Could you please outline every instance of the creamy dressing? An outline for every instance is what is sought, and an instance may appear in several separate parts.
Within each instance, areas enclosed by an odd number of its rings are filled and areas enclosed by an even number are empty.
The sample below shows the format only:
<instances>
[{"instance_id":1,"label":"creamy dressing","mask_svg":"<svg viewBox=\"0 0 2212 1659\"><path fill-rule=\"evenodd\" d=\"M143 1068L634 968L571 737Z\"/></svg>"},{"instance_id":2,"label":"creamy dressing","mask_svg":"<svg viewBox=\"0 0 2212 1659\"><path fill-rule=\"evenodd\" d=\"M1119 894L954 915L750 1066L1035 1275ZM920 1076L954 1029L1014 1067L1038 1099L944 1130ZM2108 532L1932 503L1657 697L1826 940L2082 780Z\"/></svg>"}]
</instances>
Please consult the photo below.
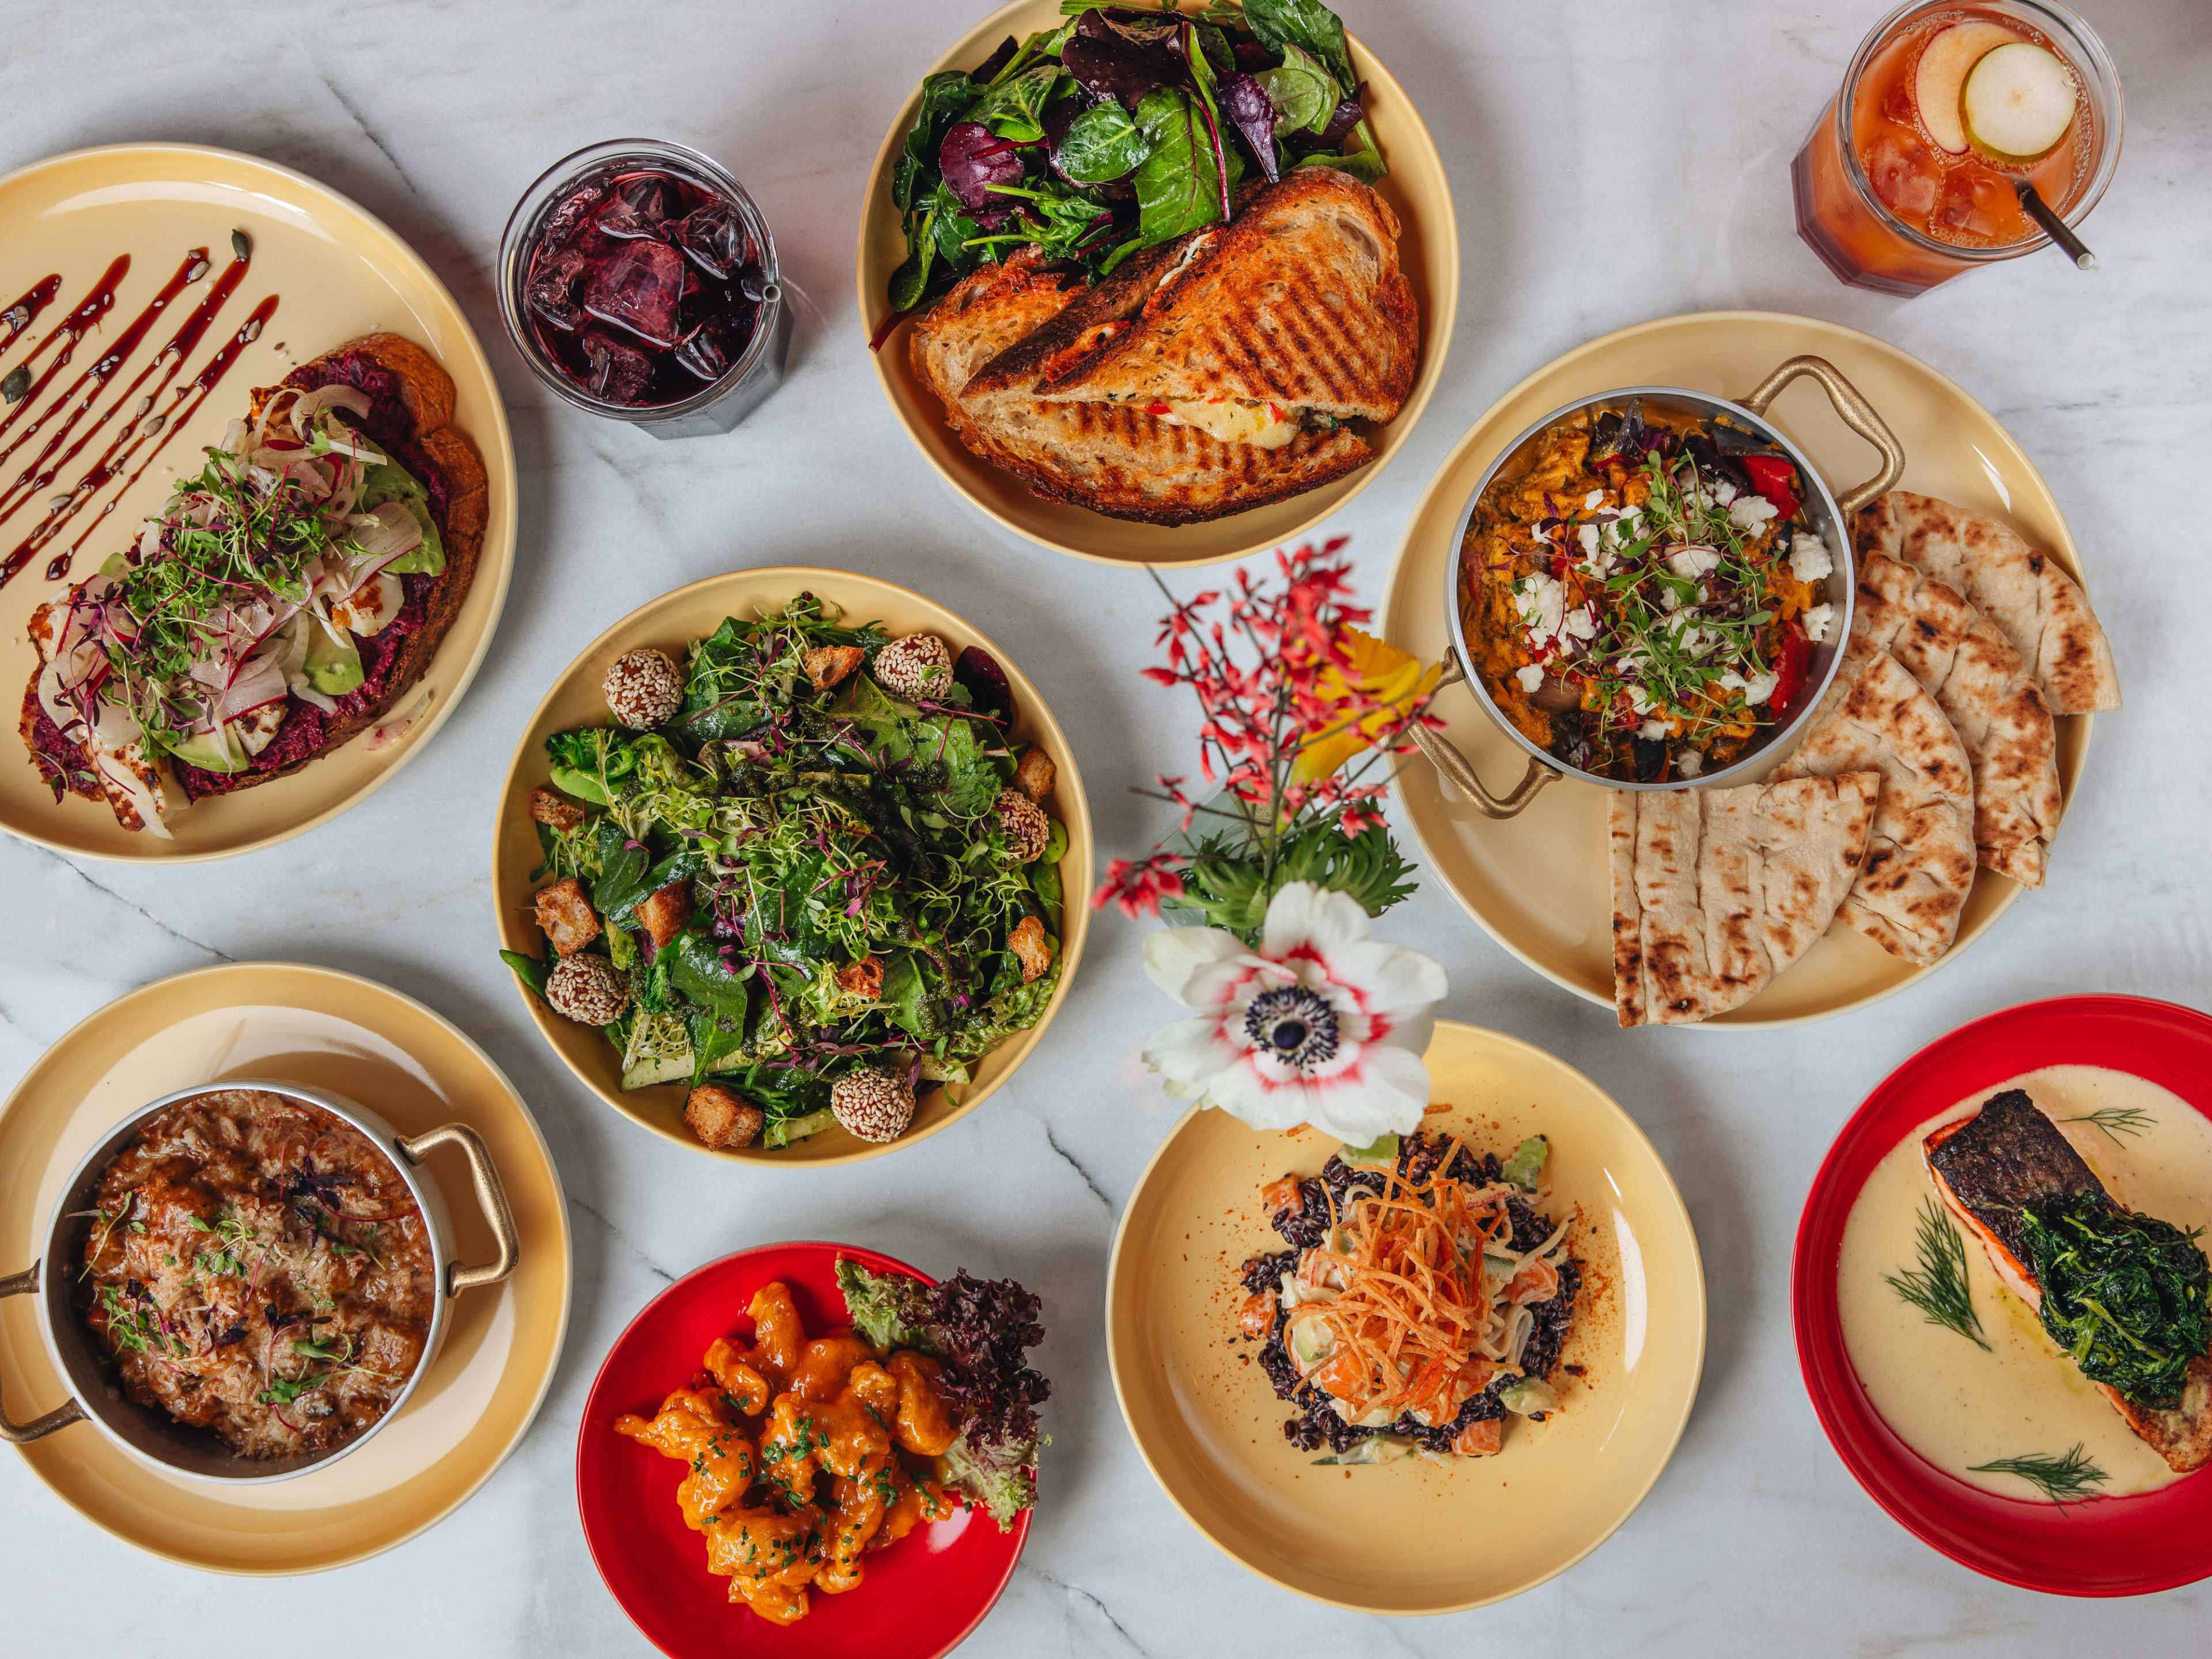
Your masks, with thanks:
<instances>
[{"instance_id":1,"label":"creamy dressing","mask_svg":"<svg viewBox=\"0 0 2212 1659\"><path fill-rule=\"evenodd\" d=\"M2025 1455L2063 1455L2077 1443L2110 1478L2097 1489L2108 1497L2150 1492L2183 1478L2129 1430L2115 1409L2045 1334L2036 1315L2002 1285L1985 1253L1971 1236L1964 1237L1971 1297L1991 1352L1935 1323L1898 1296L1886 1279L1918 1267L1916 1236L1923 1200L1936 1197L1921 1150L1922 1138L2006 1089L2021 1088L2054 1120L2081 1118L2106 1108L2141 1109L2153 1119L2141 1134L2114 1140L2094 1122L2059 1122L2061 1131L2120 1204L2187 1229L2212 1226L2212 1121L2168 1090L2126 1073L2095 1066L2054 1066L1993 1085L1918 1126L1883 1158L1869 1176L1846 1222L1838 1260L1838 1300L1845 1348L1872 1404L1893 1431L1922 1457L1954 1477L2005 1498L2042 1502L2041 1492L2014 1475L1972 1473L1972 1466Z\"/></svg>"}]
</instances>

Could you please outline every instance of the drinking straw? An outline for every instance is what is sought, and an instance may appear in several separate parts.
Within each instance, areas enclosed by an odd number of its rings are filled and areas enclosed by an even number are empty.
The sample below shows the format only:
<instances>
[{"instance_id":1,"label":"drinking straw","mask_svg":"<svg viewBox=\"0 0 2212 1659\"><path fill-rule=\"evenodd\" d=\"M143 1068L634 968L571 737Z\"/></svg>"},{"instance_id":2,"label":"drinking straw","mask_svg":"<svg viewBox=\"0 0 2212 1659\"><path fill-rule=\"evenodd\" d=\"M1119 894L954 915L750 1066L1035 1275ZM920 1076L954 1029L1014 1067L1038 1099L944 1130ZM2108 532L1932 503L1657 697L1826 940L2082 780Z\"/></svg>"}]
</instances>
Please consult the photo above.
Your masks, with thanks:
<instances>
[{"instance_id":1,"label":"drinking straw","mask_svg":"<svg viewBox=\"0 0 2212 1659\"><path fill-rule=\"evenodd\" d=\"M2097 269L2097 259L2073 231L2041 197L2031 182L2023 179L2015 181L2015 188L2021 207L2067 255L2080 270L2087 270Z\"/></svg>"}]
</instances>

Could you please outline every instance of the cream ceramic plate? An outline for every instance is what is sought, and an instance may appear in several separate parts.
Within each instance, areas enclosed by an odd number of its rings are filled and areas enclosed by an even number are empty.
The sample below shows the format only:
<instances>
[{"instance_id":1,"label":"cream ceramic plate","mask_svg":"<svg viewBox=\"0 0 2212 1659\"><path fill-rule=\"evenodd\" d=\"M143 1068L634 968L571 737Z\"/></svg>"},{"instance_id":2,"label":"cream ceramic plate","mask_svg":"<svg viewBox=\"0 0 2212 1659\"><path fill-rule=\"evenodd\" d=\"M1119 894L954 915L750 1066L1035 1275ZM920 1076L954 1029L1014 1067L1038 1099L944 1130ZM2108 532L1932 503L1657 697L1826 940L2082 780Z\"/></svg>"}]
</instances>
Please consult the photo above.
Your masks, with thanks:
<instances>
[{"instance_id":1,"label":"cream ceramic plate","mask_svg":"<svg viewBox=\"0 0 2212 1659\"><path fill-rule=\"evenodd\" d=\"M302 174L252 157L189 145L125 144L60 155L0 178L0 312L56 276L58 292L19 340L0 346L0 372L9 371L92 292L120 255L130 256L110 308L28 410L0 432L0 477L13 481L52 441L56 418L45 411L103 351L111 351L197 250L204 249L212 270L152 316L140 343L100 386L94 409L40 468L54 474L0 524L0 559L46 520L49 502L82 480L146 397L190 416L123 451L129 471L83 495L63 531L0 590L0 689L9 714L0 769L0 829L66 852L120 860L185 861L228 856L282 841L331 818L377 787L425 743L459 700L486 651L510 580L514 531L514 462L504 411L489 363L453 297L410 247L356 204ZM204 446L218 442L252 391L344 342L378 329L402 333L436 356L457 386L456 428L473 444L489 474L489 518L480 562L464 607L402 711L430 692L423 716L397 742L373 754L358 738L287 777L172 813L172 840L123 830L104 805L70 798L57 806L14 734L17 702L39 659L25 632L28 613L66 584L45 575L51 557L82 538L66 580L81 580L128 543L140 520L160 509L177 471L197 471ZM149 366L226 274L234 228L251 238L251 263L173 377ZM172 405L173 388L191 386L271 295L276 306L203 398ZM36 378L52 363L60 343L31 364ZM95 434L70 460L61 459L89 430Z\"/></svg>"},{"instance_id":2,"label":"cream ceramic plate","mask_svg":"<svg viewBox=\"0 0 2212 1659\"><path fill-rule=\"evenodd\" d=\"M1900 487L1999 514L2080 580L2081 562L2057 506L2034 465L1993 416L1955 384L1896 348L1853 330L1807 318L1759 313L1711 313L1661 319L1601 337L1545 367L1498 400L1455 448L1419 501L1398 557L1383 611L1387 638L1427 660L1442 660L1449 647L1444 595L1458 519L1489 465L1528 425L1559 406L1618 386L1657 383L1739 398L1788 357L1810 352L1830 360L1869 400L1902 441L1907 461ZM1416 758L1398 775L1396 791L1416 839L1442 880L1501 945L1547 978L1608 1009L1613 1006L1605 790L1570 778L1548 787L1517 818L1493 822L1441 784L1436 771ZM1906 964L1840 922L1748 1004L1706 1024L1731 1029L1781 1025L1830 1017L1875 1001L1935 969ZM1843 426L1814 383L1802 380L1778 398L1770 417L1809 454L1832 486L1847 487L1875 470L1873 451ZM1527 756L1490 720L1464 684L1442 693L1433 711L1492 787L1502 790L1520 776ZM1982 935L2021 890L2008 878L1978 871L1948 962ZM2058 719L2058 773L2070 802L2087 754L2092 716ZM2065 880L2069 850L2063 836L2053 848L2051 880Z\"/></svg>"},{"instance_id":3,"label":"cream ceramic plate","mask_svg":"<svg viewBox=\"0 0 2212 1659\"><path fill-rule=\"evenodd\" d=\"M33 1473L85 1519L132 1544L184 1565L250 1575L299 1574L356 1562L416 1534L466 1501L517 1445L543 1401L565 1333L571 1285L570 1242L560 1177L537 1126L511 1085L484 1053L445 1018L396 991L348 974L295 964L248 963L215 967L146 985L94 1014L51 1046L0 1109L0 1272L27 1267L58 1190L84 1153L133 1109L174 1089L226 1078L266 1078L336 1090L372 1106L407 1135L456 1120L473 1126L487 1142L514 1211L521 1248L516 1273L500 1287L458 1298L446 1344L402 1412L355 1453L324 1469L264 1487L219 1489L132 1460L88 1422L74 1424L19 1449ZM35 1297L0 1300L0 1394L17 1422L60 1406L69 1394L42 1346ZM433 1154L430 1166L451 1194L459 1261L488 1262L496 1252L489 1228L470 1201L466 1163L451 1150Z\"/></svg>"},{"instance_id":4,"label":"cream ceramic plate","mask_svg":"<svg viewBox=\"0 0 2212 1659\"><path fill-rule=\"evenodd\" d=\"M1004 650L947 610L903 587L873 578L811 567L780 567L735 572L694 583L651 602L611 627L561 674L539 706L514 755L500 798L495 837L494 895L502 947L542 959L549 947L535 921L532 872L542 860L541 847L527 809L530 793L550 781L544 740L553 733L609 720L601 684L614 659L638 647L657 646L681 662L690 642L710 635L726 618L771 613L804 591L840 607L849 623L879 622L894 635L927 629L945 641L955 657L971 645L990 653L1006 673L1017 704L1016 735L1041 746L1056 764L1055 786L1043 805L1066 828L1068 845L1060 866L1066 904L1060 931L1063 963L1060 982L1038 1024L1004 1042L977 1066L973 1084L943 1087L926 1096L908 1131L892 1143L867 1144L837 1126L782 1149L710 1152L682 1121L688 1089L674 1083L626 1091L619 1088L620 1058L599 1031L553 1013L528 988L517 988L532 1019L571 1069L611 1107L665 1138L702 1154L772 1165L827 1165L873 1158L927 1138L973 1109L1006 1080L1042 1038L1073 981L1087 931L1093 838L1081 778L1066 739L1036 690Z\"/></svg>"},{"instance_id":5,"label":"cream ceramic plate","mask_svg":"<svg viewBox=\"0 0 2212 1659\"><path fill-rule=\"evenodd\" d=\"M910 329L902 323L873 354L876 370L899 420L930 463L971 505L1012 532L1044 547L1105 562L1175 566L1224 562L1295 541L1350 501L1381 471L1410 434L1439 380L1455 319L1459 285L1458 234L1451 195L1434 143L1401 87L1355 36L1346 35L1354 69L1367 88L1370 120L1390 172L1376 188L1401 219L1400 257L1419 305L1422 357L1412 392L1395 420L1368 433L1376 459L1340 480L1282 502L1200 525L1169 527L1121 520L1036 496L1014 476L989 465L965 449L947 428L941 403L914 376L908 356ZM857 273L862 339L872 336L889 313L885 284L907 252L898 213L889 198L890 169L911 126L922 76L890 125L870 177L860 219ZM1057 0L1016 0L979 23L927 70L974 68L1010 33L1018 40L1064 21Z\"/></svg>"},{"instance_id":6,"label":"cream ceramic plate","mask_svg":"<svg viewBox=\"0 0 2212 1659\"><path fill-rule=\"evenodd\" d=\"M1218 1110L1194 1110L1165 1139L1141 1178L1121 1222L1109 1278L1108 1335L1115 1387L1138 1448L1172 1500L1202 1534L1248 1569L1304 1596L1359 1612L1419 1615L1463 1610L1514 1595L1562 1571L1602 1543L1642 1501L1672 1455L1695 1397L1705 1347L1705 1296L1695 1234L1673 1182L1649 1141L1620 1107L1573 1068L1522 1042L1466 1024L1439 1021L1427 1057L1433 1099L1454 1109L1428 1118L1483 1150L1505 1151L1540 1130L1550 1138L1554 1212L1578 1205L1587 1225L1573 1235L1586 1275L1563 1363L1584 1366L1583 1377L1556 1372L1563 1412L1547 1425L1512 1425L1500 1455L1438 1465L1422 1459L1350 1469L1317 1466L1281 1437L1288 1413L1236 1330L1242 1261L1284 1247L1258 1202L1261 1184L1289 1171L1316 1174L1336 1146L1310 1129L1286 1136L1255 1131Z\"/></svg>"}]
</instances>

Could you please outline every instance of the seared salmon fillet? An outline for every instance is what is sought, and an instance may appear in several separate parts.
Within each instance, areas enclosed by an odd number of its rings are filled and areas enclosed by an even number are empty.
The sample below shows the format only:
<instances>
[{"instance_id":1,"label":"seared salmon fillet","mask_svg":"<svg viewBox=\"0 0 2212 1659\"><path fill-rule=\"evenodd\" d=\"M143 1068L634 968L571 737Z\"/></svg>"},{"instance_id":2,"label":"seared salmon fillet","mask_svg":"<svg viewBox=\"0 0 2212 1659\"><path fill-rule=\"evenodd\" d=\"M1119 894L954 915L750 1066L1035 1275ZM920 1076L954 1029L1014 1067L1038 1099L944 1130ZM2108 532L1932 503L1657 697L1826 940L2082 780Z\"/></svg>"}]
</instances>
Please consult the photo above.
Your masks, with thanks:
<instances>
[{"instance_id":1,"label":"seared salmon fillet","mask_svg":"<svg viewBox=\"0 0 2212 1659\"><path fill-rule=\"evenodd\" d=\"M2027 1206L2049 1200L2088 1199L2104 1211L2122 1208L2054 1122L2024 1091L2014 1089L1993 1096L1975 1113L1936 1129L1923 1139L1923 1152L1935 1187L1946 1206L1981 1244L2002 1280L2033 1310L2040 1311L2043 1297L2023 1239L2021 1212ZM2190 1473L2212 1461L2212 1356L2200 1353L2191 1361L2179 1403L2170 1410L2142 1406L2103 1383L2096 1384L2130 1427L2177 1472Z\"/></svg>"}]
</instances>

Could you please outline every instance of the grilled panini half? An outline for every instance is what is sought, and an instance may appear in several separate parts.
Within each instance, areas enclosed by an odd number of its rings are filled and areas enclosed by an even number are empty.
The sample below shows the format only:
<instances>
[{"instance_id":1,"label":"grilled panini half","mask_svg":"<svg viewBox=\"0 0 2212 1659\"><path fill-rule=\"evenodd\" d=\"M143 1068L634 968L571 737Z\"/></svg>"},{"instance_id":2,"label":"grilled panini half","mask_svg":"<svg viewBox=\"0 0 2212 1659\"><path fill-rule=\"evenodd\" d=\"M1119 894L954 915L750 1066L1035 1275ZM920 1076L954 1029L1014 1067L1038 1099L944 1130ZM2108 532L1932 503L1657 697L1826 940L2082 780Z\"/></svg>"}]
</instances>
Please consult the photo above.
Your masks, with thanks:
<instances>
[{"instance_id":1,"label":"grilled panini half","mask_svg":"<svg viewBox=\"0 0 2212 1659\"><path fill-rule=\"evenodd\" d=\"M2125 1216L2124 1209L2046 1114L2021 1089L1992 1096L1976 1113L1936 1129L1923 1139L1923 1154L1940 1198L1981 1244L2002 1282L2039 1315L2044 1301L2024 1218L2030 1208L2064 1204L2100 1215ZM2139 1402L2101 1382L2096 1384L2130 1429L2178 1472L2190 1473L2212 1462L2212 1358L2201 1352L2190 1359L2177 1402L2166 1408Z\"/></svg>"}]
</instances>

